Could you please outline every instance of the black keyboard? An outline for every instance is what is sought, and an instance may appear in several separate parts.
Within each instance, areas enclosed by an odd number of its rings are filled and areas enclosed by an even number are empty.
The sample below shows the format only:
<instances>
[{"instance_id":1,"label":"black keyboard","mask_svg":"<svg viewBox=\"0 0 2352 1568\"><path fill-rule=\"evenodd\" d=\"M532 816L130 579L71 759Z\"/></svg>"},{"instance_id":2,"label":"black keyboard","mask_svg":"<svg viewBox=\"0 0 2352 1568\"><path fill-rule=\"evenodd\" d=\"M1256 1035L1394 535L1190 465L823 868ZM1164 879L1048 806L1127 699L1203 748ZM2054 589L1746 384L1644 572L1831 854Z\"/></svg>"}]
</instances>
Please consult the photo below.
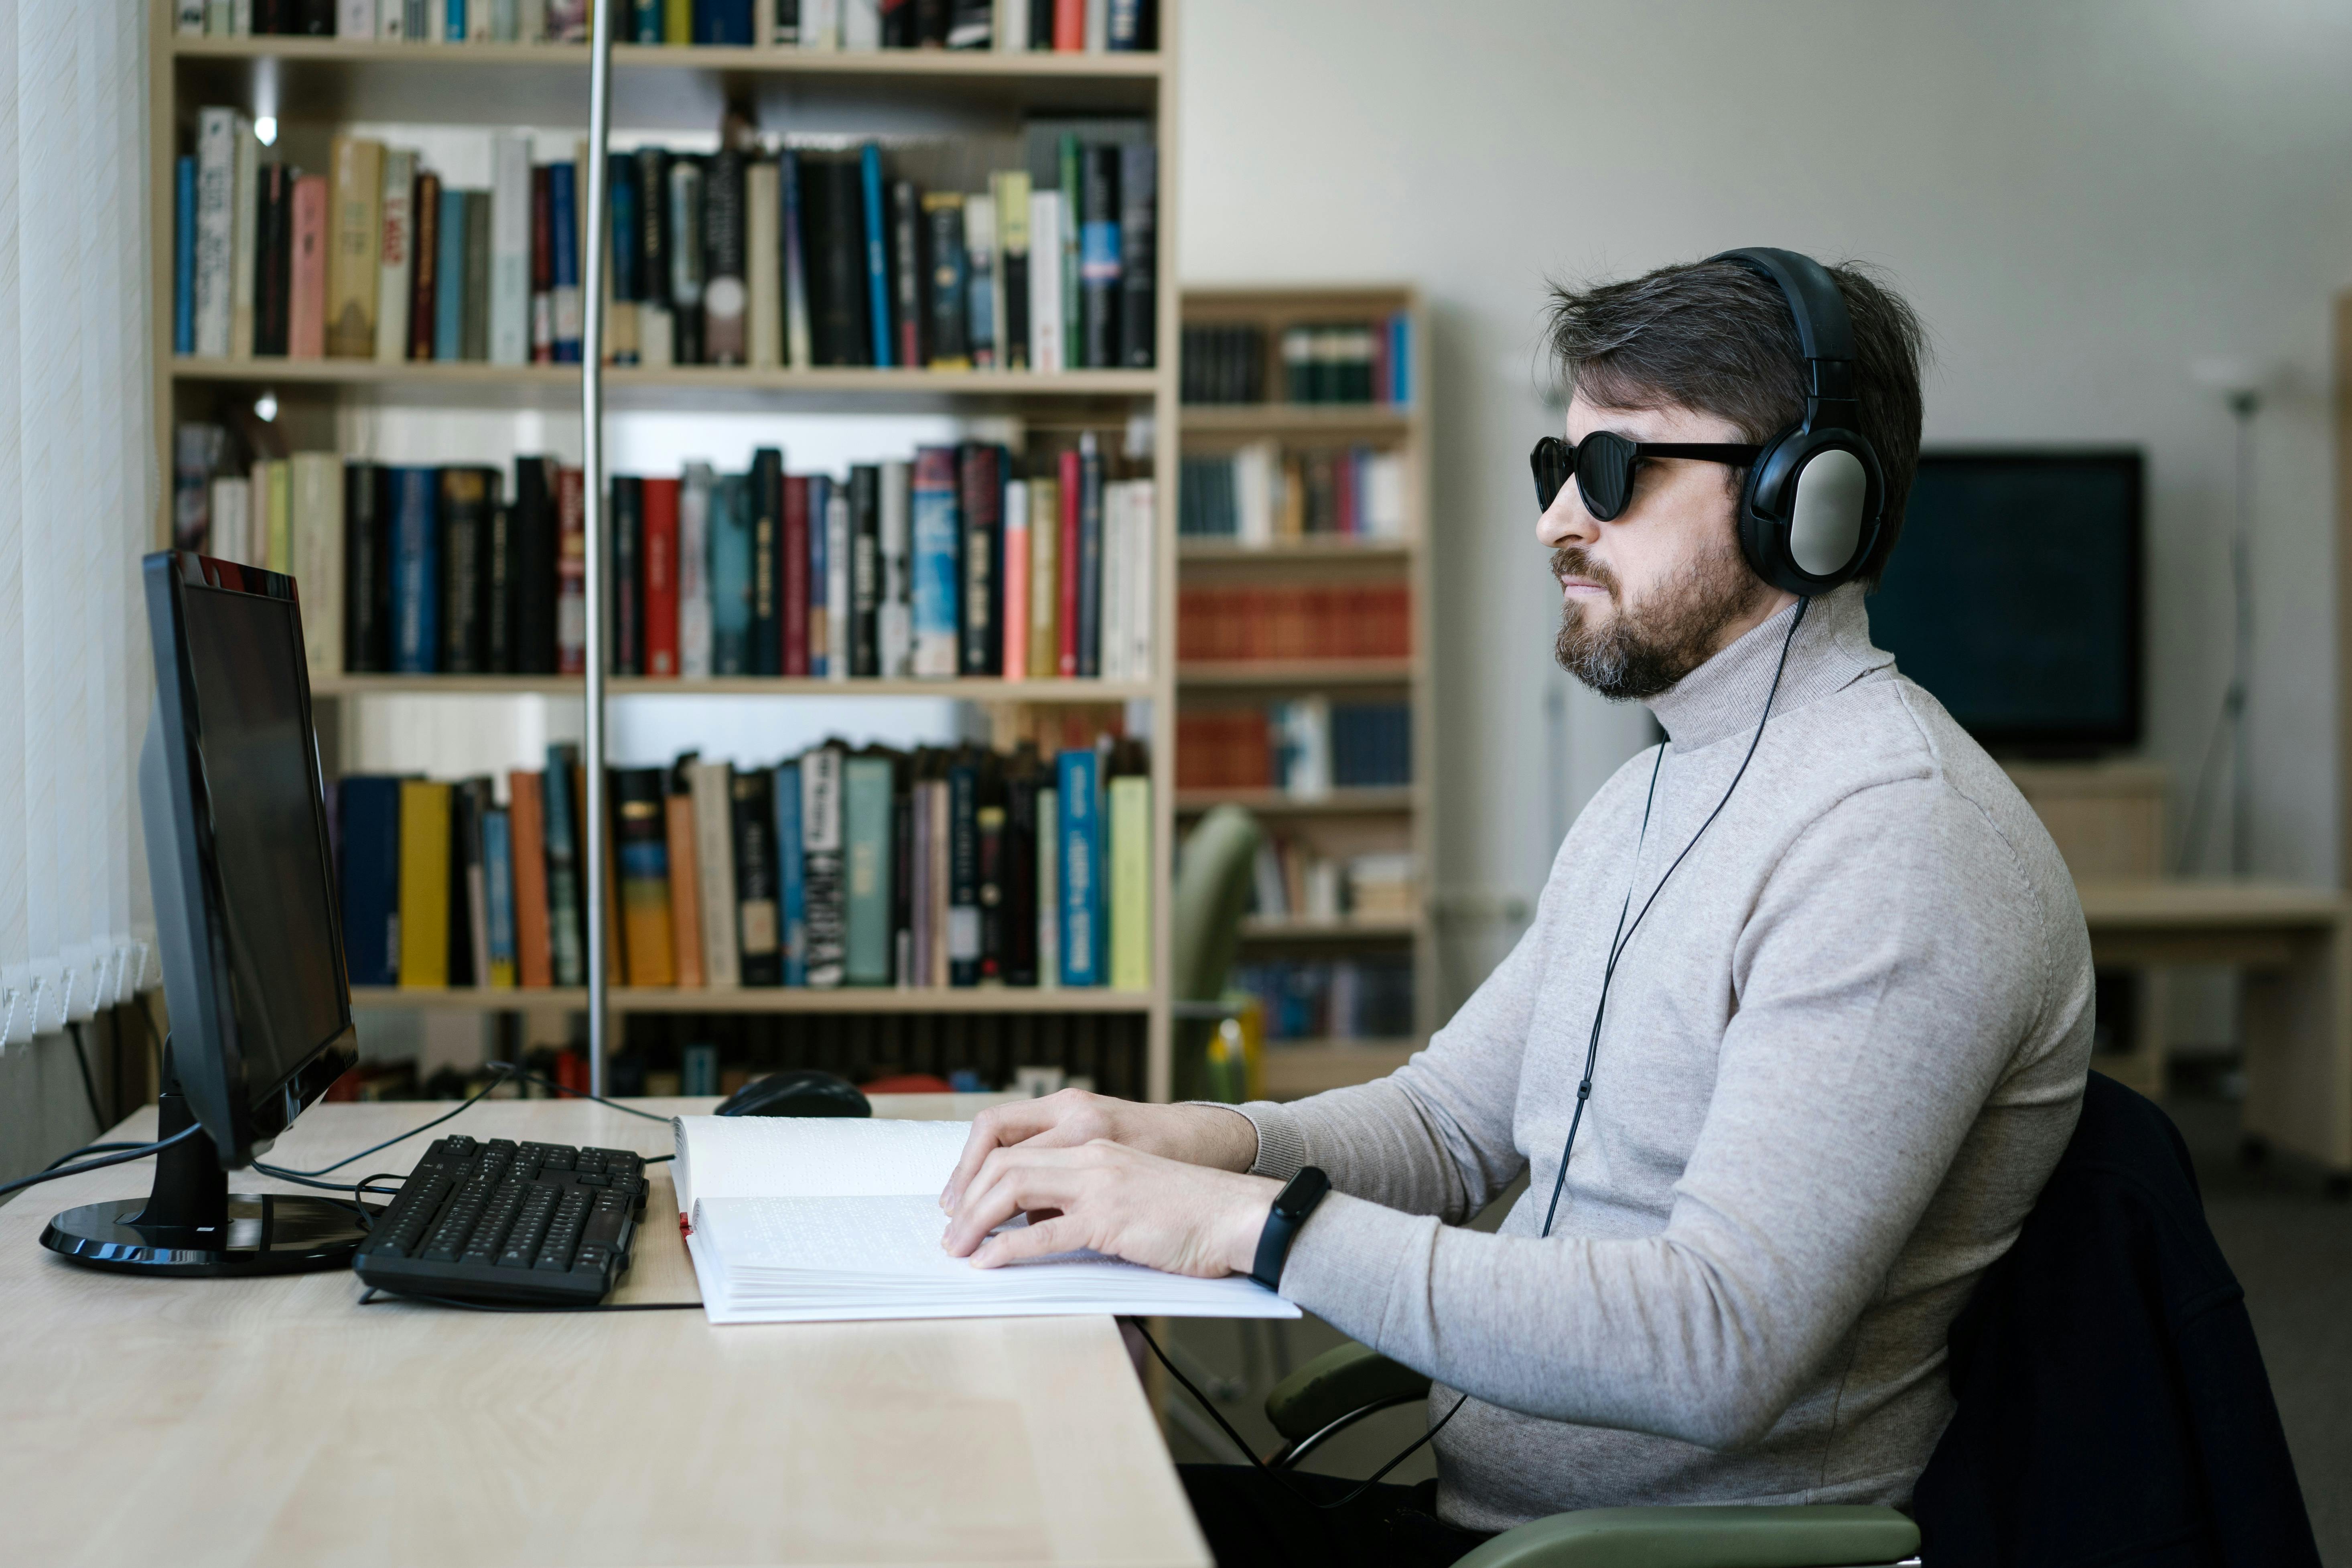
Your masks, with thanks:
<instances>
[{"instance_id":1,"label":"black keyboard","mask_svg":"<svg viewBox=\"0 0 2352 1568\"><path fill-rule=\"evenodd\" d=\"M602 1300L626 1270L649 1189L641 1155L626 1151L449 1136L431 1144L357 1252L354 1267L362 1281L387 1290L487 1302L590 1306Z\"/></svg>"}]
</instances>

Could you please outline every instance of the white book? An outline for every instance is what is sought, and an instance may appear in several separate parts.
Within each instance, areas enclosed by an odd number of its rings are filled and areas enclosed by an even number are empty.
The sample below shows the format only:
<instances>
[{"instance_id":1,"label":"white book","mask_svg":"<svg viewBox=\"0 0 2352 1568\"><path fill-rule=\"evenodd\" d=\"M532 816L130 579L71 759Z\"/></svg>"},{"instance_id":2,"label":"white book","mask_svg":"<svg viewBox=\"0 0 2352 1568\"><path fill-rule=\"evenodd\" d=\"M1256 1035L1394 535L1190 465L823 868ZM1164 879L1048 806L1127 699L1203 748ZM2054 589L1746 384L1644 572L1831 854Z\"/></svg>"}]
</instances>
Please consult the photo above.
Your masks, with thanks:
<instances>
[{"instance_id":1,"label":"white book","mask_svg":"<svg viewBox=\"0 0 2352 1568\"><path fill-rule=\"evenodd\" d=\"M1059 879L1059 856L1058 789L1040 788L1036 799L1037 912L1037 985L1042 991L1059 988L1061 897ZM1054 762L1050 752L1046 759L1049 765Z\"/></svg>"},{"instance_id":2,"label":"white book","mask_svg":"<svg viewBox=\"0 0 2352 1568\"><path fill-rule=\"evenodd\" d=\"M412 279L415 235L414 200L416 153L387 149L383 160L375 348L374 356L379 363L398 363L408 358Z\"/></svg>"},{"instance_id":3,"label":"white book","mask_svg":"<svg viewBox=\"0 0 2352 1568\"><path fill-rule=\"evenodd\" d=\"M737 902L733 868L732 802L732 766L723 761L693 763L688 770L695 819L697 874L699 885L707 988L730 989L740 985Z\"/></svg>"},{"instance_id":4,"label":"white book","mask_svg":"<svg viewBox=\"0 0 2352 1568\"><path fill-rule=\"evenodd\" d=\"M499 36L496 27L496 18L502 10L509 23L513 20L516 0L468 0L466 16L466 42L489 42ZM510 26L504 36L511 40L512 29Z\"/></svg>"},{"instance_id":5,"label":"white book","mask_svg":"<svg viewBox=\"0 0 2352 1568\"><path fill-rule=\"evenodd\" d=\"M370 38L376 36L378 29L378 12L377 0L338 0L336 21L337 37L347 38Z\"/></svg>"},{"instance_id":6,"label":"white book","mask_svg":"<svg viewBox=\"0 0 2352 1568\"><path fill-rule=\"evenodd\" d=\"M1279 450L1272 441L1248 444L1235 451L1232 458L1236 505L1238 542L1244 546L1265 549L1272 544L1280 471Z\"/></svg>"},{"instance_id":7,"label":"white book","mask_svg":"<svg viewBox=\"0 0 2352 1568\"><path fill-rule=\"evenodd\" d=\"M847 681L850 673L851 611L851 514L846 484L833 486L824 521L826 543L826 675L832 680Z\"/></svg>"},{"instance_id":8,"label":"white book","mask_svg":"<svg viewBox=\"0 0 2352 1568\"><path fill-rule=\"evenodd\" d=\"M708 518L714 474L709 463L691 462L685 466L680 488L677 581L680 678L705 679L712 674L712 612L708 567Z\"/></svg>"},{"instance_id":9,"label":"white book","mask_svg":"<svg viewBox=\"0 0 2352 1568\"><path fill-rule=\"evenodd\" d=\"M841 46L843 0L802 0L800 10L799 47L828 51L837 50Z\"/></svg>"},{"instance_id":10,"label":"white book","mask_svg":"<svg viewBox=\"0 0 2352 1568\"><path fill-rule=\"evenodd\" d=\"M1366 536L1389 541L1402 540L1405 534L1404 460L1401 453L1381 452L1370 454L1365 462L1362 509Z\"/></svg>"},{"instance_id":11,"label":"white book","mask_svg":"<svg viewBox=\"0 0 2352 1568\"><path fill-rule=\"evenodd\" d=\"M879 0L840 0L840 33L842 49L848 51L879 50L882 46L882 31Z\"/></svg>"},{"instance_id":12,"label":"white book","mask_svg":"<svg viewBox=\"0 0 2352 1568\"><path fill-rule=\"evenodd\" d=\"M912 676L911 565L911 465L904 460L887 460L881 464L878 528L882 594L876 611L880 674L886 679L905 679Z\"/></svg>"},{"instance_id":13,"label":"white book","mask_svg":"<svg viewBox=\"0 0 2352 1568\"><path fill-rule=\"evenodd\" d=\"M1086 0L1084 26L1084 48L1090 53L1106 52L1108 46L1108 0Z\"/></svg>"},{"instance_id":14,"label":"white book","mask_svg":"<svg viewBox=\"0 0 2352 1568\"><path fill-rule=\"evenodd\" d=\"M530 363L531 222L531 180L530 144L528 133L500 132L492 139L489 334L489 358L492 363L517 365Z\"/></svg>"},{"instance_id":15,"label":"white book","mask_svg":"<svg viewBox=\"0 0 2352 1568\"><path fill-rule=\"evenodd\" d=\"M1097 669L1100 678L1107 680L1128 679L1124 639L1116 635L1112 618L1127 602L1126 486L1122 480L1105 483L1102 492L1102 546L1100 553L1100 612Z\"/></svg>"},{"instance_id":16,"label":"white book","mask_svg":"<svg viewBox=\"0 0 2352 1568\"><path fill-rule=\"evenodd\" d=\"M303 633L308 668L314 678L341 673L344 662L343 636L344 568L343 532L343 465L338 454L314 451L295 453L291 458L291 563L301 596Z\"/></svg>"},{"instance_id":17,"label":"white book","mask_svg":"<svg viewBox=\"0 0 2352 1568\"><path fill-rule=\"evenodd\" d=\"M670 367L674 362L674 318L667 308L642 301L637 306L639 351L639 365L648 367Z\"/></svg>"},{"instance_id":18,"label":"white book","mask_svg":"<svg viewBox=\"0 0 2352 1568\"><path fill-rule=\"evenodd\" d=\"M236 111L227 108L205 108L200 110L197 142L197 182L194 290L194 349L197 355L225 357L228 353L233 314Z\"/></svg>"},{"instance_id":19,"label":"white book","mask_svg":"<svg viewBox=\"0 0 2352 1568\"><path fill-rule=\"evenodd\" d=\"M1134 678L1148 680L1154 673L1158 554L1158 523L1156 479L1147 478L1132 481L1137 491L1134 510L1137 530L1137 569L1133 584L1136 590L1129 626L1136 650L1131 660Z\"/></svg>"},{"instance_id":20,"label":"white book","mask_svg":"<svg viewBox=\"0 0 2352 1568\"><path fill-rule=\"evenodd\" d=\"M761 159L746 165L744 219L746 226L748 363L754 367L775 367L780 364L782 343L782 308L780 256L780 171L778 163Z\"/></svg>"},{"instance_id":21,"label":"white book","mask_svg":"<svg viewBox=\"0 0 2352 1568\"><path fill-rule=\"evenodd\" d=\"M1084 1250L1004 1268L982 1268L947 1254L940 1243L950 1220L937 1202L971 1131L970 1122L876 1119L677 1117L672 1175L708 1318L711 1323L1063 1315L1076 1313L1286 1319L1300 1316L1298 1308L1244 1276L1202 1279L1169 1274Z\"/></svg>"},{"instance_id":22,"label":"white book","mask_svg":"<svg viewBox=\"0 0 2352 1568\"><path fill-rule=\"evenodd\" d=\"M1030 302L1031 361L1033 369L1041 373L1059 373L1066 369L1061 268L1057 265L1061 254L1064 209L1062 192L1032 190L1029 199L1030 236Z\"/></svg>"},{"instance_id":23,"label":"white book","mask_svg":"<svg viewBox=\"0 0 2352 1568\"><path fill-rule=\"evenodd\" d=\"M234 202L230 356L248 359L252 351L256 288L257 241L257 174L260 147L250 120L240 113L236 120L236 153L232 196Z\"/></svg>"},{"instance_id":24,"label":"white book","mask_svg":"<svg viewBox=\"0 0 2352 1568\"><path fill-rule=\"evenodd\" d=\"M254 37L252 24L252 0L231 0L231 36L244 37Z\"/></svg>"},{"instance_id":25,"label":"white book","mask_svg":"<svg viewBox=\"0 0 2352 1568\"><path fill-rule=\"evenodd\" d=\"M175 6L175 32L182 36L202 36L205 30L205 0L177 0Z\"/></svg>"},{"instance_id":26,"label":"white book","mask_svg":"<svg viewBox=\"0 0 2352 1568\"><path fill-rule=\"evenodd\" d=\"M253 564L250 542L250 480L241 477L222 477L211 481L209 536L204 552L213 557L243 564Z\"/></svg>"},{"instance_id":27,"label":"white book","mask_svg":"<svg viewBox=\"0 0 2352 1568\"><path fill-rule=\"evenodd\" d=\"M378 37L383 40L400 41L405 37L405 16L406 0L382 0L378 14Z\"/></svg>"},{"instance_id":28,"label":"white book","mask_svg":"<svg viewBox=\"0 0 2352 1568\"><path fill-rule=\"evenodd\" d=\"M994 0L994 48L1002 52L1024 51L1027 50L1031 24L1031 0Z\"/></svg>"}]
</instances>

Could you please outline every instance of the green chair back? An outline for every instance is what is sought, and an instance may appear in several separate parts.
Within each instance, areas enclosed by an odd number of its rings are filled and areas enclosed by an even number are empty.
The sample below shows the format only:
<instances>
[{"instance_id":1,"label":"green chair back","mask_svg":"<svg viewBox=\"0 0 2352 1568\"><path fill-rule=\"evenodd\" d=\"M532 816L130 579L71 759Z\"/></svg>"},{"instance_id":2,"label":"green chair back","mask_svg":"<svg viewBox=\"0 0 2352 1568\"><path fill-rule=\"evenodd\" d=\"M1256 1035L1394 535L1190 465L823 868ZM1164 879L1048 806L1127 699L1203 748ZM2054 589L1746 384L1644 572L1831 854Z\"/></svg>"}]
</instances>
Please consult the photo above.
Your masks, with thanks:
<instances>
[{"instance_id":1,"label":"green chair back","mask_svg":"<svg viewBox=\"0 0 2352 1568\"><path fill-rule=\"evenodd\" d=\"M1246 810L1228 805L1211 809L1185 838L1179 856L1172 895L1171 995L1177 1004L1213 1004L1220 999L1237 952L1261 832L1255 820ZM1172 1030L1172 1074L1177 1098L1199 1098L1204 1089L1203 1056L1217 1025L1214 1019L1178 1016Z\"/></svg>"}]
</instances>

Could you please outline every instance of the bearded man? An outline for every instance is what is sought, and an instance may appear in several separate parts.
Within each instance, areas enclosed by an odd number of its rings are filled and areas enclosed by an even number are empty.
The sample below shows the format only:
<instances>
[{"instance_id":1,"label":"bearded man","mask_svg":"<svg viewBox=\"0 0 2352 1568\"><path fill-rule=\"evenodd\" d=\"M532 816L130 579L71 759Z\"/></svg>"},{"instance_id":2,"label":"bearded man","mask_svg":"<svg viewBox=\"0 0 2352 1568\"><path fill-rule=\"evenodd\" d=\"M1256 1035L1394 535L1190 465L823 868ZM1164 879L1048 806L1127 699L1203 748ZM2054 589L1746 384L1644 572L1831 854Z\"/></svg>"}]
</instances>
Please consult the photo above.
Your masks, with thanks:
<instances>
[{"instance_id":1,"label":"bearded man","mask_svg":"<svg viewBox=\"0 0 2352 1568\"><path fill-rule=\"evenodd\" d=\"M1234 1467L1187 1467L1186 1483L1218 1563L1450 1563L1493 1531L1563 1510L1631 1503L1904 1503L1953 1408L1943 1371L1948 1328L1980 1276L2011 1245L2075 1123L2089 1052L2093 975L2074 885L2044 829L1999 767L1870 640L1864 598L1895 546L1922 428L1917 321L1866 271L1788 258L1844 317L1852 348L1828 370L1790 286L1732 259L1666 267L1635 279L1556 295L1551 345L1573 387L1564 435L1538 446L1539 539L1564 598L1557 661L1606 698L1647 703L1669 739L1630 762L1587 804L1560 847L1524 939L1426 1048L1388 1079L1287 1104L1142 1106L1069 1092L984 1115L946 1193L949 1248L987 1265L1081 1245L1188 1273L1255 1273L1349 1334L1433 1379L1434 1488L1381 1487L1337 1510L1344 1482ZM1741 531L1744 496L1764 445L1801 428L1835 395L1874 458L1873 524L1829 591L1803 597ZM1531 1184L1495 1235L1458 1228L1524 1173ZM1310 1167L1328 1178L1328 1197L1293 1202ZM1024 1210L1043 1222L990 1234Z\"/></svg>"}]
</instances>

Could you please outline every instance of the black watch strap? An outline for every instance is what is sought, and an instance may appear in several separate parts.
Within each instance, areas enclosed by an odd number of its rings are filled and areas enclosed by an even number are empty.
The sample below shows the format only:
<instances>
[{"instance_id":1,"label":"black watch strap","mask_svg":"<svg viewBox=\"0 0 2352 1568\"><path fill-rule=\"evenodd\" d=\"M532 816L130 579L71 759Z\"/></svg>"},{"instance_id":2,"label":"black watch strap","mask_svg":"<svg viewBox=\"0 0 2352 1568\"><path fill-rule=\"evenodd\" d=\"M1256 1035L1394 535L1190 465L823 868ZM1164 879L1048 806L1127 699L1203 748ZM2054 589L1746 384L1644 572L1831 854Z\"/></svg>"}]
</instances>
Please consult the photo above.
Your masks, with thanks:
<instances>
[{"instance_id":1,"label":"black watch strap","mask_svg":"<svg viewBox=\"0 0 2352 1568\"><path fill-rule=\"evenodd\" d=\"M1320 1169L1310 1165L1301 1169L1275 1198L1256 1248L1251 1278L1269 1289L1277 1289L1283 1266L1297 1231L1329 1191L1331 1183Z\"/></svg>"}]
</instances>

